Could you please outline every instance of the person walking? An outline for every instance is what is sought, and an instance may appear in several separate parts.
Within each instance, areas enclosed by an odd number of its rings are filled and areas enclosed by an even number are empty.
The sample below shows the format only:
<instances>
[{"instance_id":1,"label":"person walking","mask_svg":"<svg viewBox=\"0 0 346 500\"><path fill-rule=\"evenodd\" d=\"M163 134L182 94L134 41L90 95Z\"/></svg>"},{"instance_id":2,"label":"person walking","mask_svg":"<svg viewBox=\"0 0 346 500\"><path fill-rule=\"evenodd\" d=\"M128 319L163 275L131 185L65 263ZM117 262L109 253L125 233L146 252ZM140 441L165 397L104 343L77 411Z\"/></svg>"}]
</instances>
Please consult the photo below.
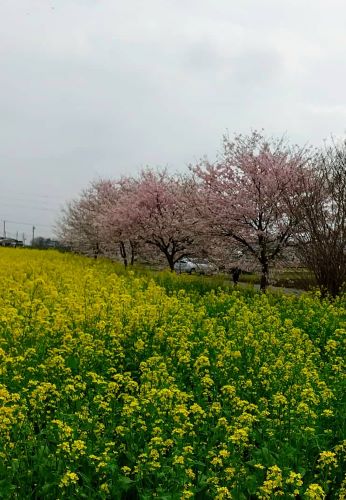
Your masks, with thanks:
<instances>
[{"instance_id":1,"label":"person walking","mask_svg":"<svg viewBox=\"0 0 346 500\"><path fill-rule=\"evenodd\" d=\"M234 285L235 287L238 283L241 272L241 269L238 267L236 267L232 269L231 272Z\"/></svg>"}]
</instances>

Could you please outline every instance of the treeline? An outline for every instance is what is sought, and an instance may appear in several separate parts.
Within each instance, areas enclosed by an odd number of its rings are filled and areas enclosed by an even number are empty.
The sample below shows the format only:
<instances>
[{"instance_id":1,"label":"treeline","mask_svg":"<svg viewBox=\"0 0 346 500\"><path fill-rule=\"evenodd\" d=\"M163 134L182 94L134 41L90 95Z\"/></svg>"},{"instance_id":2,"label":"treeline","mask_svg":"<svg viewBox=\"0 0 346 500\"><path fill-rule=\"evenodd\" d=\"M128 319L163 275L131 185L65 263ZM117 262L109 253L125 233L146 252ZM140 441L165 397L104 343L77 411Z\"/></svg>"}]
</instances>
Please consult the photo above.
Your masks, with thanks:
<instances>
[{"instance_id":1,"label":"treeline","mask_svg":"<svg viewBox=\"0 0 346 500\"><path fill-rule=\"evenodd\" d=\"M262 133L256 131L249 135L238 135L231 139L224 136L222 153L214 164L206 159L190 167L187 175L171 174L166 170L143 169L137 176L123 177L117 180L105 179L95 181L75 199L68 203L58 223L59 237L65 244L77 251L94 256L105 255L122 258L125 266L133 264L138 257L152 262L164 258L172 271L180 257L191 255L207 257L226 269L236 266L251 269L258 269L261 273L261 290L267 289L270 269L287 261L299 263L312 271L322 292L336 296L341 290L346 278L346 142L331 145L319 151L292 145L283 139L266 138Z\"/></svg>"}]
</instances>

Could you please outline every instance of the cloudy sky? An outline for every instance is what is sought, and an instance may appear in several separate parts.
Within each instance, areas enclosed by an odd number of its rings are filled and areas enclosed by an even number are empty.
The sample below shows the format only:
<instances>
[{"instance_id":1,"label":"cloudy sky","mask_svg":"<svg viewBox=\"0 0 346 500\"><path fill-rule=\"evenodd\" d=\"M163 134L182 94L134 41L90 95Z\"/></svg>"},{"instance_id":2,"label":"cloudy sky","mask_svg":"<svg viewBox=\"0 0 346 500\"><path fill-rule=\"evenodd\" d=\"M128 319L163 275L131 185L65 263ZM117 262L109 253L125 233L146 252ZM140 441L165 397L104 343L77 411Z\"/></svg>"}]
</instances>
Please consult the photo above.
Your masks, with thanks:
<instances>
[{"instance_id":1,"label":"cloudy sky","mask_svg":"<svg viewBox=\"0 0 346 500\"><path fill-rule=\"evenodd\" d=\"M224 132L248 132L254 128L264 128L268 135L286 135L294 142L319 145L332 134L342 136L346 131L346 4L344 0L41 0L0 0L0 233L5 219L8 234L25 233L30 237L32 224L36 226L36 234L50 235L52 225L65 201L73 197L94 178L134 173L144 166L166 166L173 170L183 170L190 163L204 155L214 159Z\"/></svg>"}]
</instances>

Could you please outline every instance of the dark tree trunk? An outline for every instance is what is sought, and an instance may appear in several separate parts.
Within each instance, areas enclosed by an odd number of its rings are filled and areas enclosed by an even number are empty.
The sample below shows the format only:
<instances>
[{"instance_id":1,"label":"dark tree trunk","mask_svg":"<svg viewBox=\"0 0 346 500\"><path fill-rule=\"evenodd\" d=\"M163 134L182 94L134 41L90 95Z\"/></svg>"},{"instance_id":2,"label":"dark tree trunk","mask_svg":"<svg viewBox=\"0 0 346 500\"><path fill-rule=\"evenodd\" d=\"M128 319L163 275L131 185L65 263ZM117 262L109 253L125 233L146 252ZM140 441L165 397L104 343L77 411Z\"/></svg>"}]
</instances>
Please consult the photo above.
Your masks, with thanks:
<instances>
[{"instance_id":1,"label":"dark tree trunk","mask_svg":"<svg viewBox=\"0 0 346 500\"><path fill-rule=\"evenodd\" d=\"M174 270L174 256L176 255L176 251L175 250L170 248L170 244L166 244L162 238L160 242L156 242L155 247L156 245L165 256L167 260L169 267L172 273Z\"/></svg>"},{"instance_id":2,"label":"dark tree trunk","mask_svg":"<svg viewBox=\"0 0 346 500\"><path fill-rule=\"evenodd\" d=\"M100 254L99 244L97 242L96 245L94 249L94 259L97 259L99 254Z\"/></svg>"},{"instance_id":3,"label":"dark tree trunk","mask_svg":"<svg viewBox=\"0 0 346 500\"><path fill-rule=\"evenodd\" d=\"M131 240L130 242L131 252L131 256L130 265L132 266L134 265L135 257L135 246L133 242Z\"/></svg>"},{"instance_id":4,"label":"dark tree trunk","mask_svg":"<svg viewBox=\"0 0 346 500\"><path fill-rule=\"evenodd\" d=\"M269 265L266 245L266 241L262 234L259 234L258 239L259 245L261 250L260 251L260 259L259 259L261 266L261 272L260 289L264 294L266 291L266 287L267 289L269 278L268 280L269 272ZM259 228L262 229L262 226Z\"/></svg>"},{"instance_id":5,"label":"dark tree trunk","mask_svg":"<svg viewBox=\"0 0 346 500\"><path fill-rule=\"evenodd\" d=\"M269 279L269 268L267 259L264 259L261 263L262 267L262 271L260 283L260 290L265 293L268 285Z\"/></svg>"},{"instance_id":6,"label":"dark tree trunk","mask_svg":"<svg viewBox=\"0 0 346 500\"><path fill-rule=\"evenodd\" d=\"M120 253L123 260L124 265L125 269L126 269L128 265L127 256L125 245L123 241L120 241L119 245L120 247Z\"/></svg>"},{"instance_id":7,"label":"dark tree trunk","mask_svg":"<svg viewBox=\"0 0 346 500\"><path fill-rule=\"evenodd\" d=\"M327 297L325 296L330 295L334 298L341 292L343 283L342 276L338 269L335 269L332 264L326 263L322 261L317 269L315 269L315 276L319 287L321 292L322 297Z\"/></svg>"},{"instance_id":8,"label":"dark tree trunk","mask_svg":"<svg viewBox=\"0 0 346 500\"><path fill-rule=\"evenodd\" d=\"M174 272L174 256L168 252L165 253L171 272Z\"/></svg>"}]
</instances>

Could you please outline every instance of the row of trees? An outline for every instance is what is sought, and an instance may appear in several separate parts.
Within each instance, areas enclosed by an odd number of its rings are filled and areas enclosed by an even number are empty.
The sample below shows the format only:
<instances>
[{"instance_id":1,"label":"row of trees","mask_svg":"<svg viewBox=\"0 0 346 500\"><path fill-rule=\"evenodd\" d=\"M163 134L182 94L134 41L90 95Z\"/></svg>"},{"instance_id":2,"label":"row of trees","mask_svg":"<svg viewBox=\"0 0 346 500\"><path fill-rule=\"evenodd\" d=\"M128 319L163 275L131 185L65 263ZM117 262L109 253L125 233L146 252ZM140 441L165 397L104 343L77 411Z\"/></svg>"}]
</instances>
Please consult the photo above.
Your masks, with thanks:
<instances>
[{"instance_id":1,"label":"row of trees","mask_svg":"<svg viewBox=\"0 0 346 500\"><path fill-rule=\"evenodd\" d=\"M346 279L345 223L346 219L346 144L334 144L321 152L290 145L285 140L268 139L261 133L255 131L249 136L238 135L231 139L224 137L223 149L216 162L211 163L206 159L191 167L187 175L169 174L167 170L144 169L137 177L124 177L118 180L102 179L94 182L66 207L58 224L59 237L75 250L94 255L120 256L126 266L133 263L138 256L151 261L164 257L172 271L176 261L186 255L207 256L226 269L236 266L259 269L261 273L261 290L267 289L270 268L289 259L297 259L313 271L321 288L335 296Z\"/></svg>"}]
</instances>

